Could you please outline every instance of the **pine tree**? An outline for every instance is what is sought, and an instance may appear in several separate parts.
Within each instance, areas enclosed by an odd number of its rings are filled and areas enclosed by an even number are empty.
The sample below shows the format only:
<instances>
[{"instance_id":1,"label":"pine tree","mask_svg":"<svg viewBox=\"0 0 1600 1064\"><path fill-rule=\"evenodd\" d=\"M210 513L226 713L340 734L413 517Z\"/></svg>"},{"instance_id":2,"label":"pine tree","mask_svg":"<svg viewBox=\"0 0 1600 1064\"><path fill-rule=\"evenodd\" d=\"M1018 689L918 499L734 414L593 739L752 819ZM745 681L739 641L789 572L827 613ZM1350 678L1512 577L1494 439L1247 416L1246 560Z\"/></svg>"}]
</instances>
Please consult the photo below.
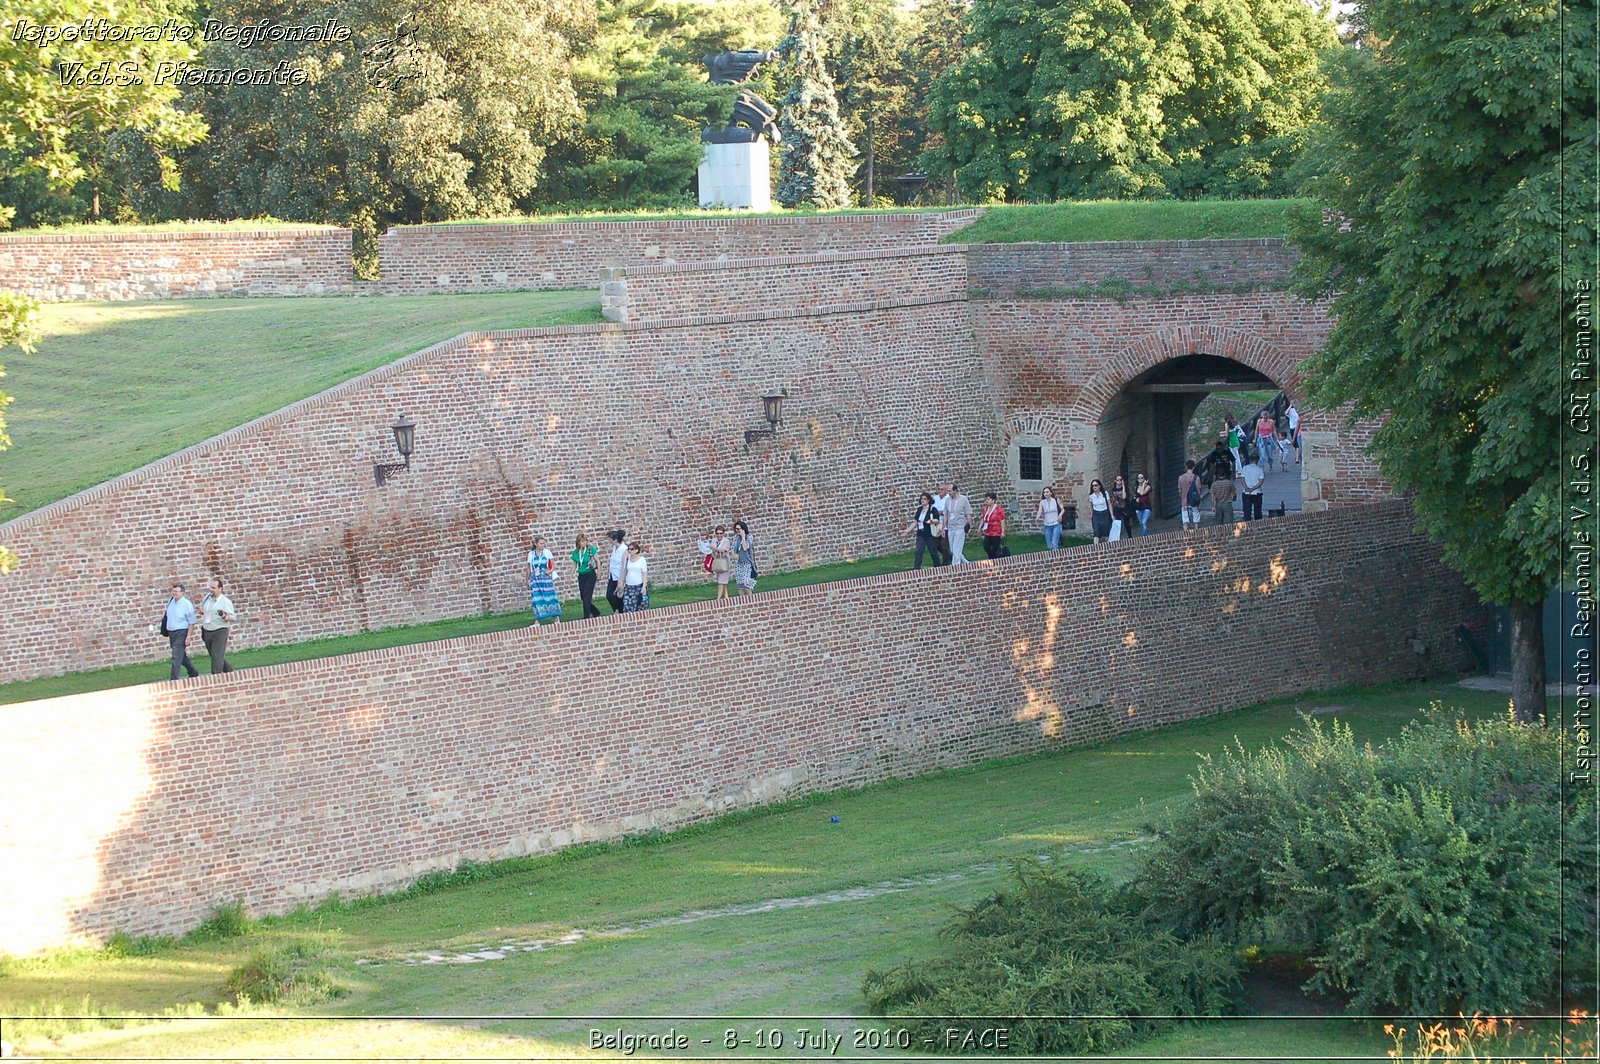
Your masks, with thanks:
<instances>
[{"instance_id":1,"label":"pine tree","mask_svg":"<svg viewBox=\"0 0 1600 1064\"><path fill-rule=\"evenodd\" d=\"M834 83L824 61L825 44L817 13L809 0L800 0L793 12L789 34L779 48L781 60L793 79L792 87L780 104L779 130L783 137L776 197L786 207L842 208L850 204L849 180L854 171L855 150L843 127Z\"/></svg>"}]
</instances>

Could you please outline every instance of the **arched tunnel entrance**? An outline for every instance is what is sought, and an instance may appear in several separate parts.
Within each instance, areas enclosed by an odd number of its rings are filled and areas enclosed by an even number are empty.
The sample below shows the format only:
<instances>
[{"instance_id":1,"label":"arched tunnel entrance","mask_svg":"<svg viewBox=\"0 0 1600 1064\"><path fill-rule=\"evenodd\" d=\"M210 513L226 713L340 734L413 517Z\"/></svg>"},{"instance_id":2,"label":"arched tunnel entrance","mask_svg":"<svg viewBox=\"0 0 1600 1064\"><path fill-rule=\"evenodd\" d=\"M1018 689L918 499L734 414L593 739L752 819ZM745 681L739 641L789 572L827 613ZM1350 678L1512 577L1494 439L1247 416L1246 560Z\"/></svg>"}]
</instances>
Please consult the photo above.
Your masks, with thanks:
<instances>
[{"instance_id":1,"label":"arched tunnel entrance","mask_svg":"<svg viewBox=\"0 0 1600 1064\"><path fill-rule=\"evenodd\" d=\"M1180 506L1177 483L1187 458L1200 458L1203 453L1189 453L1188 428L1204 400L1216 392L1279 392L1280 385L1262 373L1229 357L1195 353L1163 362L1128 382L1107 404L1098 425L1100 468L1106 475L1122 474L1131 486L1137 473L1144 472L1155 487L1154 510L1161 518L1177 516ZM1242 404L1235 413L1241 420L1254 414L1259 404ZM1215 438L1215 433L1206 433L1206 449Z\"/></svg>"}]
</instances>

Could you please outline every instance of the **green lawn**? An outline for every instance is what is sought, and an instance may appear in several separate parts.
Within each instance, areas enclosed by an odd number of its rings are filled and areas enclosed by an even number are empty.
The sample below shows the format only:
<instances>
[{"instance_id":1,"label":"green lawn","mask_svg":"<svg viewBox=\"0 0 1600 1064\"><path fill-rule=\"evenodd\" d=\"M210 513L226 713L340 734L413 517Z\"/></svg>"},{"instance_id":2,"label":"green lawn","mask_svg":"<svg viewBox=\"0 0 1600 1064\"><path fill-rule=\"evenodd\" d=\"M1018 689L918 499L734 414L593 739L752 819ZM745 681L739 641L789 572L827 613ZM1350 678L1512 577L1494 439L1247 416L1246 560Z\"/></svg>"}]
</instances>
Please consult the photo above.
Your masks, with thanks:
<instances>
[{"instance_id":1,"label":"green lawn","mask_svg":"<svg viewBox=\"0 0 1600 1064\"><path fill-rule=\"evenodd\" d=\"M277 664L523 627L531 623L528 610L449 620L292 644L229 652L229 661L237 669ZM146 665L130 665L16 682L0 685L0 705L166 680L171 660L163 655ZM758 592L895 572L911 568L913 555L908 552L784 572L764 573L759 581ZM651 608L712 599L716 590L708 577L706 582L652 589ZM1043 550L1042 535L1009 535L1008 545L1016 554ZM563 603L563 620L580 619L581 603L575 599ZM190 647L198 667L205 668L205 656L201 647ZM1086 538L1065 535L1064 547L1090 542ZM603 583L596 598L602 612L610 612L603 600Z\"/></svg>"},{"instance_id":2,"label":"green lawn","mask_svg":"<svg viewBox=\"0 0 1600 1064\"><path fill-rule=\"evenodd\" d=\"M1287 230L1287 214L1293 208L1311 205L1309 200L1281 199L1273 200L1196 200L1114 201L1110 200L990 206L978 221L946 236L943 243L1069 242L1283 237Z\"/></svg>"},{"instance_id":3,"label":"green lawn","mask_svg":"<svg viewBox=\"0 0 1600 1064\"><path fill-rule=\"evenodd\" d=\"M538 224L569 222L683 220L722 218L833 216L859 214L938 213L947 211L971 209L973 205L959 205L954 207L928 207L852 208L837 210L786 209L779 208L763 212L735 209L712 209L690 208L674 211L657 211L583 212L506 215L433 224L475 225L494 224Z\"/></svg>"},{"instance_id":4,"label":"green lawn","mask_svg":"<svg viewBox=\"0 0 1600 1064\"><path fill-rule=\"evenodd\" d=\"M48 304L41 313L44 337L34 355L7 357L5 387L15 400L6 413L14 446L0 454L0 487L16 501L0 504L0 520L7 520L92 486L462 332L599 321L598 299L592 290L444 296L210 299L153 302Z\"/></svg>"},{"instance_id":5,"label":"green lawn","mask_svg":"<svg viewBox=\"0 0 1600 1064\"><path fill-rule=\"evenodd\" d=\"M1308 712L1350 721L1359 738L1382 743L1433 698L1480 715L1503 711L1502 696L1434 684L1334 692L1286 700L1085 748L802 799L678 832L506 862L408 896L338 903L245 927L244 933L0 963L0 1013L34 1018L5 1025L23 1052L80 1057L226 1059L397 1056L472 1058L583 1054L591 1029L660 1034L673 1027L718 1055L725 1030L781 1029L787 1043L777 1052L741 1047L746 1059L793 1055L799 1027L842 1033L887 1025L864 1017L859 985L865 970L933 953L950 904L967 904L999 885L1007 857L1042 856L1114 875L1124 874L1153 814L1191 794L1187 780L1201 752L1218 752L1236 739L1251 748L1274 742ZM1132 1051L1149 1060L1383 1055L1387 1043L1375 1024L1326 1018L1310 1020L1222 1020L1186 1027ZM345 994L323 1003L264 1010L229 1006L222 983L250 953L295 944L321 953L316 962ZM414 963L429 952L448 958L506 942L567 937L578 941L474 963ZM1239 1002L1239 1013L1324 1011L1326 1005L1282 985ZM190 1019L83 1021L48 1017L148 1016L168 1012Z\"/></svg>"}]
</instances>

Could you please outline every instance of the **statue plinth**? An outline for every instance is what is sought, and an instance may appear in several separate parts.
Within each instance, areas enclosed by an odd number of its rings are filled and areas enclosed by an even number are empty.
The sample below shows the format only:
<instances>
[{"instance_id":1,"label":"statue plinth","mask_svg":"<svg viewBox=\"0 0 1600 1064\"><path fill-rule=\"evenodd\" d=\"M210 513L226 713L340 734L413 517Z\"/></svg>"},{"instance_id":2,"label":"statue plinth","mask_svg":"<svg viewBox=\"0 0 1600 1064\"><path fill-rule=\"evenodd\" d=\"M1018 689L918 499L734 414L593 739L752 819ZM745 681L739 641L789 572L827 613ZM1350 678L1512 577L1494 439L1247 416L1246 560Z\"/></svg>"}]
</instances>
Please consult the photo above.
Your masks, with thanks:
<instances>
[{"instance_id":1,"label":"statue plinth","mask_svg":"<svg viewBox=\"0 0 1600 1064\"><path fill-rule=\"evenodd\" d=\"M758 136L752 139L730 140L708 140L703 145L703 158L698 172L699 206L704 207L721 207L759 211L771 211L770 148L766 138Z\"/></svg>"}]
</instances>

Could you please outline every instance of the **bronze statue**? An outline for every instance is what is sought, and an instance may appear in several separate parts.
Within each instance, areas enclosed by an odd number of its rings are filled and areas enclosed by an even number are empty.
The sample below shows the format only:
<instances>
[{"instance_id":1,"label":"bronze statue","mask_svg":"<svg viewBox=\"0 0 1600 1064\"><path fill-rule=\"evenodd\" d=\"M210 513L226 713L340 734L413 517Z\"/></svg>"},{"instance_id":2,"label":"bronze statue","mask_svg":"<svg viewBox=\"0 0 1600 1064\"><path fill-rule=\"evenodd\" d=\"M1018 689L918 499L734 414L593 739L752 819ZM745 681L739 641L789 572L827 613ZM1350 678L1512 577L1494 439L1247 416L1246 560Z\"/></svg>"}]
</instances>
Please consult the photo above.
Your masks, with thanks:
<instances>
[{"instance_id":1,"label":"bronze statue","mask_svg":"<svg viewBox=\"0 0 1600 1064\"><path fill-rule=\"evenodd\" d=\"M712 143L752 143L765 134L774 144L782 140L778 130L776 109L757 94L748 90L741 90L736 98L732 114L726 126L721 129L706 128L702 134L702 141ZM775 58L776 52L745 49L703 57L711 84L743 84L751 78L756 67Z\"/></svg>"}]
</instances>

